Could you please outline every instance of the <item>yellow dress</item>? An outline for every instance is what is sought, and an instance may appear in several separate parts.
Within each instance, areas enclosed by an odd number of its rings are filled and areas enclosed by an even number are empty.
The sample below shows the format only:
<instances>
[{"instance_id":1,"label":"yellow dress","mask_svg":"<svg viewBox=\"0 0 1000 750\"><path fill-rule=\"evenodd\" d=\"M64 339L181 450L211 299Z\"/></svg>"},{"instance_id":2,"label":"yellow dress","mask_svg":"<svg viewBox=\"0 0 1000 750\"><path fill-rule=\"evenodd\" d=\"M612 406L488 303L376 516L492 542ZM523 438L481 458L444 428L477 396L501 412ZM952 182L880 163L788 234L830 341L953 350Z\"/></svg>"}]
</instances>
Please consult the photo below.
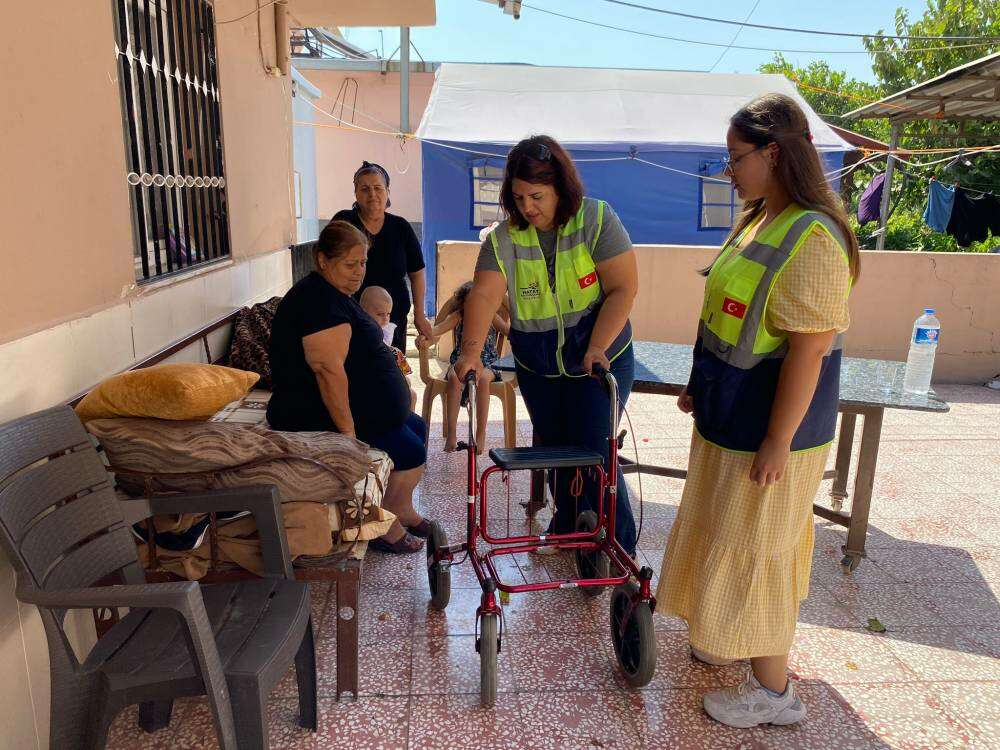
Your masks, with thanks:
<instances>
[{"instance_id":1,"label":"yellow dress","mask_svg":"<svg viewBox=\"0 0 1000 750\"><path fill-rule=\"evenodd\" d=\"M785 654L790 650L800 602L807 597L813 546L812 503L825 470L829 446L793 453L781 481L762 489L748 480L753 456L728 451L706 442L695 429L692 439L687 477L680 507L664 556L657 593L657 612L680 616L688 622L692 647L718 657L732 659ZM765 323L769 330L810 333L846 330L849 324L847 297L850 284L849 268L841 251L825 232L817 228L811 233L775 283L768 305Z\"/></svg>"}]
</instances>

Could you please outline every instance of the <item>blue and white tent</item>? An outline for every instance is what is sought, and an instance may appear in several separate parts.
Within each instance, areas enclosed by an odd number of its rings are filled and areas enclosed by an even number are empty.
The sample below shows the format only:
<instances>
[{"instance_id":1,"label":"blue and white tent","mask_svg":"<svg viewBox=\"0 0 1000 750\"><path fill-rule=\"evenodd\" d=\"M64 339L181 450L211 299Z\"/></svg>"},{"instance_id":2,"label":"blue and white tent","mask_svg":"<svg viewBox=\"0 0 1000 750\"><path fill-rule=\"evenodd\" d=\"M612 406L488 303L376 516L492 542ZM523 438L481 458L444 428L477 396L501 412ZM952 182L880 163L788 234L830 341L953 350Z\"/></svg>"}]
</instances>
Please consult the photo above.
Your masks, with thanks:
<instances>
[{"instance_id":1,"label":"blue and white tent","mask_svg":"<svg viewBox=\"0 0 1000 750\"><path fill-rule=\"evenodd\" d=\"M644 70L599 69L444 63L438 69L432 93L416 135L422 140L423 178L423 249L428 268L428 302L435 300L436 242L443 240L473 240L497 218L498 191L506 154L512 145L531 134L549 134L572 151L590 196L608 200L623 221L634 243L716 245L722 242L740 205L728 184L698 178L720 177L729 117L746 102L766 92L783 92L796 100L807 113L814 141L830 171L842 167L844 154L854 149L817 116L786 77L768 74L722 74Z\"/></svg>"}]
</instances>

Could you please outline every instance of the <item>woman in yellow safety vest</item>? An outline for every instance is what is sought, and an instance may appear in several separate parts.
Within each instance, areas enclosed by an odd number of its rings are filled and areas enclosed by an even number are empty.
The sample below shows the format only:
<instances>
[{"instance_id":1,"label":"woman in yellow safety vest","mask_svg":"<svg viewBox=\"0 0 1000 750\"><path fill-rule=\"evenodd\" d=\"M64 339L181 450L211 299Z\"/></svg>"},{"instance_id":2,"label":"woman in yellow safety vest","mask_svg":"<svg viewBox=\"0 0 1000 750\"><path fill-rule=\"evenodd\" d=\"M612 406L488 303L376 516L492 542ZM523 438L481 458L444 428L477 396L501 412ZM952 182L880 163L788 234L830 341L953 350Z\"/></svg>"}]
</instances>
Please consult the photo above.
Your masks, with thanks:
<instances>
[{"instance_id":1,"label":"woman in yellow safety vest","mask_svg":"<svg viewBox=\"0 0 1000 750\"><path fill-rule=\"evenodd\" d=\"M535 136L519 142L508 154L499 200L507 218L489 233L482 245L471 290L466 299L461 353L454 370L461 379L471 370L482 373L481 351L489 325L506 292L510 301L510 341L519 384L540 446L579 446L607 456L611 406L604 384L589 376L594 364L600 364L617 378L621 405L627 400L635 374L629 316L638 286L638 274L632 241L608 203L583 196L583 186L570 155L549 136ZM548 532L563 533L575 531L578 513L597 508L597 484L586 477L580 486L568 471L556 472L556 511ZM635 553L636 530L625 483L619 471L614 535L628 554Z\"/></svg>"},{"instance_id":2,"label":"woman in yellow safety vest","mask_svg":"<svg viewBox=\"0 0 1000 750\"><path fill-rule=\"evenodd\" d=\"M812 503L823 475L837 420L842 333L849 327L848 295L859 270L859 249L841 202L828 184L803 111L789 96L771 94L755 99L732 116L727 136L727 171L745 209L719 255L708 270L690 383L678 400L679 409L695 416L687 481L665 554L657 595L657 611L686 619L693 657L715 665L749 657L751 667L741 685L704 695L704 709L715 719L735 727L797 723L807 711L785 674L800 602L807 597L813 548Z\"/></svg>"}]
</instances>

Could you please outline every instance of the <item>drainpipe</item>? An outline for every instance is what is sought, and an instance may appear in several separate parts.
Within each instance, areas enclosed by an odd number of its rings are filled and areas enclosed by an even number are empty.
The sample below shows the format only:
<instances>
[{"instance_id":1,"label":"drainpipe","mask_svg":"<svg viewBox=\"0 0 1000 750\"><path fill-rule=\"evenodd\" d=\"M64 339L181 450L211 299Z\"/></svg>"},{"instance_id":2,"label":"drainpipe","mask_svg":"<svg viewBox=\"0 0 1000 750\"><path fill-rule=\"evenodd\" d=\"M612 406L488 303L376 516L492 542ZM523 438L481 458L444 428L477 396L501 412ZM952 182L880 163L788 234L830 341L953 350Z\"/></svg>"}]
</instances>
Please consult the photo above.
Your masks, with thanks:
<instances>
[{"instance_id":1,"label":"drainpipe","mask_svg":"<svg viewBox=\"0 0 1000 750\"><path fill-rule=\"evenodd\" d=\"M287 0L277 0L274 5L275 37L276 50L275 59L275 67L276 75L290 76L290 33Z\"/></svg>"},{"instance_id":2,"label":"drainpipe","mask_svg":"<svg viewBox=\"0 0 1000 750\"><path fill-rule=\"evenodd\" d=\"M410 61L410 27L400 27L400 131L405 134L410 132L409 107Z\"/></svg>"}]
</instances>

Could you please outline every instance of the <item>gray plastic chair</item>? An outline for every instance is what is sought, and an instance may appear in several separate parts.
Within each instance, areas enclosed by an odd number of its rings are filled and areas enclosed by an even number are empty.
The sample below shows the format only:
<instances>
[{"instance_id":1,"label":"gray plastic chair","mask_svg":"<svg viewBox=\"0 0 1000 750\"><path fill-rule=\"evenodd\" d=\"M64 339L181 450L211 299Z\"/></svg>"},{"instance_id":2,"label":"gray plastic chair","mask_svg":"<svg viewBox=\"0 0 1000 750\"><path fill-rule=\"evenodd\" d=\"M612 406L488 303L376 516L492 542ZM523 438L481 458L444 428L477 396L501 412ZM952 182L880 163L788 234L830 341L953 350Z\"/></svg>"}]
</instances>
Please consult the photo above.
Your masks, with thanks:
<instances>
[{"instance_id":1,"label":"gray plastic chair","mask_svg":"<svg viewBox=\"0 0 1000 750\"><path fill-rule=\"evenodd\" d=\"M301 726L315 730L317 719L315 660L308 584L294 581L276 488L261 486L122 501L117 500L102 462L81 423L71 409L62 405L0 425L0 543L17 571L17 599L38 606L48 640L51 676L51 748L104 748L111 723L122 708L139 703L139 726L150 732L168 725L174 698L207 694L220 746L225 750L268 748L266 700L294 659L297 677ZM190 581L148 584L138 560L129 525L155 514L251 510L261 538L265 578L207 586ZM79 608L130 608L130 612L98 641L82 663L77 659L63 629L66 610ZM117 572L123 585L93 586L96 582Z\"/></svg>"}]
</instances>

